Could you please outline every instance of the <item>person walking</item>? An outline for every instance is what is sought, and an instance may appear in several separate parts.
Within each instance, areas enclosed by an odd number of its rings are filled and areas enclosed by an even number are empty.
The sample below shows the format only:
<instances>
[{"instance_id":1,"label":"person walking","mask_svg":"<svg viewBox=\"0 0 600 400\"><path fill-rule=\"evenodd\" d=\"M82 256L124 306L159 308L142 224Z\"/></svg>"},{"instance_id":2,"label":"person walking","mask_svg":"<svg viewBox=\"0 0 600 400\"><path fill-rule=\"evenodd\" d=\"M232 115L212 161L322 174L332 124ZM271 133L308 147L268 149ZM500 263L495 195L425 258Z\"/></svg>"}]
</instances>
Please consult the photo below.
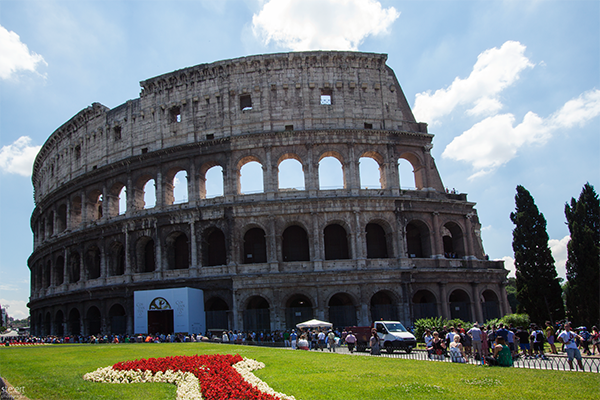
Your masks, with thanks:
<instances>
[{"instance_id":1,"label":"person walking","mask_svg":"<svg viewBox=\"0 0 600 400\"><path fill-rule=\"evenodd\" d=\"M380 340L378 336L377 331L374 327L372 330L372 334L370 340L370 346L371 350L370 354L373 355L379 355L381 354L380 349Z\"/></svg>"},{"instance_id":2,"label":"person walking","mask_svg":"<svg viewBox=\"0 0 600 400\"><path fill-rule=\"evenodd\" d=\"M576 340L577 338L581 339L581 337L572 331L571 325L568 321L564 326L564 331L561 332L558 338L559 342L563 343L565 346L565 350L567 353L568 362L571 370L573 369L573 358L577 359L577 362L580 369L583 370L583 367L581 354L577 346Z\"/></svg>"},{"instance_id":3,"label":"person walking","mask_svg":"<svg viewBox=\"0 0 600 400\"><path fill-rule=\"evenodd\" d=\"M348 331L346 337L345 336L345 341L348 347L348 350L351 352L349 353L353 353L355 344L356 344L356 336L351 332L353 331Z\"/></svg>"}]
</instances>

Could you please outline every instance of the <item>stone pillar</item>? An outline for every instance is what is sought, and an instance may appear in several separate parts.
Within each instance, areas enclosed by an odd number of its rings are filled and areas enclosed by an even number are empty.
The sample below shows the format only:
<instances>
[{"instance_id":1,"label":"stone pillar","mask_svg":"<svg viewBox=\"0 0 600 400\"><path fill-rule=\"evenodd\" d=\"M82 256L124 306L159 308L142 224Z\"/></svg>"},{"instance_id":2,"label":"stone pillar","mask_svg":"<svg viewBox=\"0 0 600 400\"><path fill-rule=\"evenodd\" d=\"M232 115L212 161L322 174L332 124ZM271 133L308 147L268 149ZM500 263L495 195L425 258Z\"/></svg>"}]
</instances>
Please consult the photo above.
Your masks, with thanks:
<instances>
[{"instance_id":1,"label":"stone pillar","mask_svg":"<svg viewBox=\"0 0 600 400\"><path fill-rule=\"evenodd\" d=\"M473 300L472 302L474 305L474 312L472 315L473 319L482 323L484 322L483 317L483 312L480 299L479 292L480 288L479 287L479 283L477 282L471 282L472 290L472 296Z\"/></svg>"},{"instance_id":2,"label":"stone pillar","mask_svg":"<svg viewBox=\"0 0 600 400\"><path fill-rule=\"evenodd\" d=\"M136 204L135 197L135 189L132 180L131 175L128 175L127 179L126 190L126 216L130 216L133 212L135 209Z\"/></svg>"},{"instance_id":3,"label":"stone pillar","mask_svg":"<svg viewBox=\"0 0 600 400\"><path fill-rule=\"evenodd\" d=\"M318 166L318 161L315 163L313 151L313 145L307 144L306 146L308 150L307 155L307 159L305 160L305 164L303 164L303 169L305 180L305 188L308 192L310 197L316 197L319 189Z\"/></svg>"},{"instance_id":4,"label":"stone pillar","mask_svg":"<svg viewBox=\"0 0 600 400\"><path fill-rule=\"evenodd\" d=\"M84 190L82 190L81 193L81 226L83 227L87 225L88 216L87 214L87 210L88 200Z\"/></svg>"},{"instance_id":5,"label":"stone pillar","mask_svg":"<svg viewBox=\"0 0 600 400\"><path fill-rule=\"evenodd\" d=\"M192 219L189 224L190 228L190 247L191 255L190 260L191 264L190 269L190 276L198 276L199 274L198 252L197 251L197 238L195 226L195 221Z\"/></svg>"},{"instance_id":6,"label":"stone pillar","mask_svg":"<svg viewBox=\"0 0 600 400\"><path fill-rule=\"evenodd\" d=\"M63 257L64 261L63 264L63 284L66 289L68 283L70 282L68 274L68 268L67 255L68 251L66 247L64 248L63 249Z\"/></svg>"},{"instance_id":7,"label":"stone pillar","mask_svg":"<svg viewBox=\"0 0 600 400\"><path fill-rule=\"evenodd\" d=\"M195 164L191 158L189 164L189 169L187 172L188 201L189 205L196 205L199 200L200 195L199 188L199 179L196 172L196 168Z\"/></svg>"},{"instance_id":8,"label":"stone pillar","mask_svg":"<svg viewBox=\"0 0 600 400\"><path fill-rule=\"evenodd\" d=\"M163 256L162 245L162 241L160 233L156 225L156 221L152 221L153 228L155 232L155 238L156 236L155 245L155 260L156 264L155 268L154 279L162 279L163 275L163 272L165 268Z\"/></svg>"},{"instance_id":9,"label":"stone pillar","mask_svg":"<svg viewBox=\"0 0 600 400\"><path fill-rule=\"evenodd\" d=\"M443 243L439 223L439 212L435 211L432 216L433 224L433 233L431 237L433 254L432 257L437 259L444 258Z\"/></svg>"},{"instance_id":10,"label":"stone pillar","mask_svg":"<svg viewBox=\"0 0 600 400\"><path fill-rule=\"evenodd\" d=\"M268 220L268 232L266 232L266 238L267 262L269 263L271 272L279 272L279 261L277 247L277 239L275 223L275 218L273 215L269 215Z\"/></svg>"},{"instance_id":11,"label":"stone pillar","mask_svg":"<svg viewBox=\"0 0 600 400\"><path fill-rule=\"evenodd\" d=\"M131 244L131 240L128 227L129 226L125 225L125 245L124 243L125 249L125 269L124 274L126 277L126 279L129 283L131 280L132 271L131 258L132 247Z\"/></svg>"},{"instance_id":12,"label":"stone pillar","mask_svg":"<svg viewBox=\"0 0 600 400\"><path fill-rule=\"evenodd\" d=\"M356 159L354 148L351 144L349 150L348 160L343 164L344 180L344 185L346 189L350 189L351 194L355 196L358 195L360 188L360 174L359 159Z\"/></svg>"},{"instance_id":13,"label":"stone pillar","mask_svg":"<svg viewBox=\"0 0 600 400\"><path fill-rule=\"evenodd\" d=\"M466 236L466 244L467 248L466 255L465 259L475 259L473 247L473 232L471 220L471 216L472 215L468 214L465 216Z\"/></svg>"},{"instance_id":14,"label":"stone pillar","mask_svg":"<svg viewBox=\"0 0 600 400\"><path fill-rule=\"evenodd\" d=\"M500 289L500 293L501 295L499 300L500 304L500 308L501 316L503 316L511 313L510 306L507 299L506 284L506 282L503 282L499 284Z\"/></svg>"},{"instance_id":15,"label":"stone pillar","mask_svg":"<svg viewBox=\"0 0 600 400\"><path fill-rule=\"evenodd\" d=\"M279 191L278 190L277 183L277 166L272 164L271 156L272 154L270 145L265 148L265 165L262 166L263 172L263 189L267 196L267 199L274 199L275 192Z\"/></svg>"},{"instance_id":16,"label":"stone pillar","mask_svg":"<svg viewBox=\"0 0 600 400\"><path fill-rule=\"evenodd\" d=\"M440 303L441 309L437 310L442 313L441 314L442 318L446 319L450 319L450 315L451 315L449 306L449 302L446 289L446 282L440 282L438 283L439 287L439 293Z\"/></svg>"},{"instance_id":17,"label":"stone pillar","mask_svg":"<svg viewBox=\"0 0 600 400\"><path fill-rule=\"evenodd\" d=\"M155 185L155 197L156 201L155 208L161 208L165 206L165 194L166 186L163 181L163 175L161 170L161 166L159 164L158 169L156 176ZM172 188L172 183L171 186Z\"/></svg>"},{"instance_id":18,"label":"stone pillar","mask_svg":"<svg viewBox=\"0 0 600 400\"><path fill-rule=\"evenodd\" d=\"M312 235L312 240L310 243L312 258L314 261L314 271L322 271L322 262L324 259L324 255L321 246L321 236L319 229L319 219L317 213L313 212L311 215L313 232Z\"/></svg>"}]
</instances>

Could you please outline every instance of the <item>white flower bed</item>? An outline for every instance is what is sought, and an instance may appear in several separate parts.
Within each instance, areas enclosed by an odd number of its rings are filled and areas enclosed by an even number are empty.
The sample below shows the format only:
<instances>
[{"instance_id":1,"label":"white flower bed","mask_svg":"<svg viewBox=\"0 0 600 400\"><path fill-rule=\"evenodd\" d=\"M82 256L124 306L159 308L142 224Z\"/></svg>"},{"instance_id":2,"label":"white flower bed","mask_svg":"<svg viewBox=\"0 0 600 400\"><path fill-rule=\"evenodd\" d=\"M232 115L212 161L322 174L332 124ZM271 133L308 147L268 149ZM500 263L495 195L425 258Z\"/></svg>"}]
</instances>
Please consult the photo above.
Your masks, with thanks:
<instances>
[{"instance_id":1,"label":"white flower bed","mask_svg":"<svg viewBox=\"0 0 600 400\"><path fill-rule=\"evenodd\" d=\"M198 379L192 373L179 371L168 370L164 373L159 371L155 374L148 370L144 371L138 370L117 371L110 367L99 368L95 371L88 373L83 376L83 380L106 383L129 383L160 382L174 384L177 386L177 400L202 400L199 383ZM251 359L246 358L232 366L241 375L243 379L262 392L269 394L284 400L295 400L294 396L288 396L282 393L278 393L267 384L254 375L251 371L264 368L266 364Z\"/></svg>"}]
</instances>

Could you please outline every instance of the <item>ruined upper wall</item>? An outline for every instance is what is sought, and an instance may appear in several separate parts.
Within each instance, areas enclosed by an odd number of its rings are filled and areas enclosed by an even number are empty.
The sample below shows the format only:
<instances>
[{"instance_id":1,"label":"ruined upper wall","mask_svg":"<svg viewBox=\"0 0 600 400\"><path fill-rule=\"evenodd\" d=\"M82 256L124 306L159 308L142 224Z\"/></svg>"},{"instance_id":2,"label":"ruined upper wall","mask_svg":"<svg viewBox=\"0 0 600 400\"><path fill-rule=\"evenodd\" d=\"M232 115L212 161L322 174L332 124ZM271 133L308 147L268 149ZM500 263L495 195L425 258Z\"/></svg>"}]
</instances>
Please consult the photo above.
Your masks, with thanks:
<instances>
[{"instance_id":1,"label":"ruined upper wall","mask_svg":"<svg viewBox=\"0 0 600 400\"><path fill-rule=\"evenodd\" d=\"M129 101L111 110L97 102L83 110L55 131L43 146L35 161L32 178L34 186L36 203L45 195L74 178L99 167L152 151L198 142L254 133L289 130L355 129L378 129L411 132L427 132L426 125L416 122L393 71L386 65L387 55L370 53L322 51L272 54L245 57L194 66L142 81L140 98Z\"/></svg>"}]
</instances>

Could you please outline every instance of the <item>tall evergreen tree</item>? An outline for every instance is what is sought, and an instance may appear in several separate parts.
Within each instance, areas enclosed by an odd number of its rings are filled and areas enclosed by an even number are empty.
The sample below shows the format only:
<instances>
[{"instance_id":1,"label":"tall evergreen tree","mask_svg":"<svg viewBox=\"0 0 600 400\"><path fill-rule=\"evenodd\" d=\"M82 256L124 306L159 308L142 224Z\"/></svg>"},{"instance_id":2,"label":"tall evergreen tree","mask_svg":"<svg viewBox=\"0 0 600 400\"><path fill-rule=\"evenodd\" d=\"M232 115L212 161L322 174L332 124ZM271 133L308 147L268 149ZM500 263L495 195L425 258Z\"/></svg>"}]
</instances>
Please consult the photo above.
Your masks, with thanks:
<instances>
[{"instance_id":1,"label":"tall evergreen tree","mask_svg":"<svg viewBox=\"0 0 600 400\"><path fill-rule=\"evenodd\" d=\"M598 195L590 184L586 183L583 188L578 200L571 198L571 204L565 204L565 213L571 237L567 247L568 253L568 259L566 264L569 289L566 299L568 314L575 324L591 326L600 322L600 309L599 305L600 287L600 201Z\"/></svg>"},{"instance_id":2,"label":"tall evergreen tree","mask_svg":"<svg viewBox=\"0 0 600 400\"><path fill-rule=\"evenodd\" d=\"M515 197L516 211L510 214L510 219L516 226L513 232L513 249L515 258L516 274L517 299L519 303L519 312L527 312L532 322L542 323L547 320L554 321L564 318L564 307L561 295L562 291L549 245L545 218L539 211L530 193L523 187L519 185Z\"/></svg>"}]
</instances>

